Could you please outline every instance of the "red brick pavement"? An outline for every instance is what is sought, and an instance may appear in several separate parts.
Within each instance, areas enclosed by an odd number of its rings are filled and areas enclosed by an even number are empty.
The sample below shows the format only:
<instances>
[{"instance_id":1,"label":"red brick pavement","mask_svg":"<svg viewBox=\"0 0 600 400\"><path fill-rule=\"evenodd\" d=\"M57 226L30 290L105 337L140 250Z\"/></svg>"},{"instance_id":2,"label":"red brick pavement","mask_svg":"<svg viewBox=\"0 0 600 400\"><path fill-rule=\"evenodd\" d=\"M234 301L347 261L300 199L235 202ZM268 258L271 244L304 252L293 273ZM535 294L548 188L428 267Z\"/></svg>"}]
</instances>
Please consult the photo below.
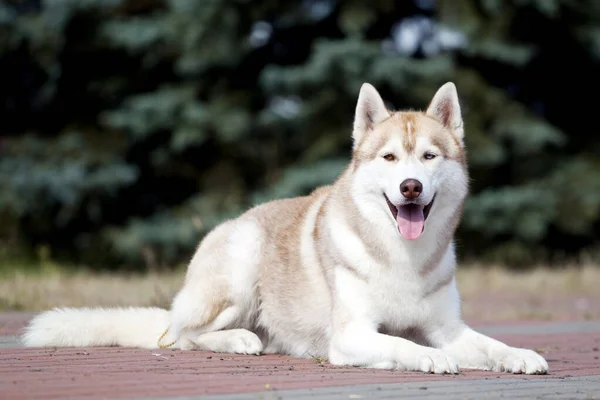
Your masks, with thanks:
<instances>
[{"instance_id":1,"label":"red brick pavement","mask_svg":"<svg viewBox=\"0 0 600 400\"><path fill-rule=\"evenodd\" d=\"M107 398L168 397L191 395L237 393L364 384L414 382L461 379L502 379L507 378L538 379L538 376L522 376L503 373L466 371L456 376L441 376L412 372L385 371L329 366L312 360L270 355L260 357L171 350L147 350L111 347L107 348L92 348L0 349L0 399L24 399ZM545 378L575 376L600 375L600 333L531 335L493 335L511 345L536 349L544 355L550 364L551 372Z\"/></svg>"},{"instance_id":2,"label":"red brick pavement","mask_svg":"<svg viewBox=\"0 0 600 400\"><path fill-rule=\"evenodd\" d=\"M34 314L35 313L17 312L6 312L4 313L0 313L0 336L16 335Z\"/></svg>"}]
</instances>

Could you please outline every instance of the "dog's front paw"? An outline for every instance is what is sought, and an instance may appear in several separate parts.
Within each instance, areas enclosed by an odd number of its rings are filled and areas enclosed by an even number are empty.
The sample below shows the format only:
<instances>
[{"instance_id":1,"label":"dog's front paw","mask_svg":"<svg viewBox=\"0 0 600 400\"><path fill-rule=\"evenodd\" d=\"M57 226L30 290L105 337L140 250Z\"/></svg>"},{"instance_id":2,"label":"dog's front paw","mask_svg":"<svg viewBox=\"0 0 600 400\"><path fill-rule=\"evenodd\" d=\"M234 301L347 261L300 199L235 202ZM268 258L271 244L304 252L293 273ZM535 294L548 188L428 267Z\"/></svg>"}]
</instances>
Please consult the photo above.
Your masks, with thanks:
<instances>
[{"instance_id":1,"label":"dog's front paw","mask_svg":"<svg viewBox=\"0 0 600 400\"><path fill-rule=\"evenodd\" d=\"M537 353L531 350L518 348L508 347L508 348L498 352L493 358L494 363L493 370L500 372L511 372L515 374L546 374L548 370L548 365L545 359Z\"/></svg>"},{"instance_id":2,"label":"dog's front paw","mask_svg":"<svg viewBox=\"0 0 600 400\"><path fill-rule=\"evenodd\" d=\"M421 356L418 363L419 369L424 372L440 374L457 374L460 370L458 364L449 356L442 351L438 350L432 350Z\"/></svg>"}]
</instances>

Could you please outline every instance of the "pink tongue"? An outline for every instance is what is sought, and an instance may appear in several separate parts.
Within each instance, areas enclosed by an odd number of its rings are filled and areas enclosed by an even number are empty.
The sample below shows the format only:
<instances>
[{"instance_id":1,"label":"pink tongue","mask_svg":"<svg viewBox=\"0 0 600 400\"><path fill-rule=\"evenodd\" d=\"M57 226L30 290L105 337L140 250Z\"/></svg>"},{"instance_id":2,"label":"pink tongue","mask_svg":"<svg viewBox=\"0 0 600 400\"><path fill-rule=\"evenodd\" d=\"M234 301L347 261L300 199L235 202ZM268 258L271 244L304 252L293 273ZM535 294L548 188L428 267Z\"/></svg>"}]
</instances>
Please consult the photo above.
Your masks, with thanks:
<instances>
[{"instance_id":1,"label":"pink tongue","mask_svg":"<svg viewBox=\"0 0 600 400\"><path fill-rule=\"evenodd\" d=\"M413 204L398 207L397 224L401 235L407 239L412 240L417 239L423 231L424 223L423 207Z\"/></svg>"}]
</instances>

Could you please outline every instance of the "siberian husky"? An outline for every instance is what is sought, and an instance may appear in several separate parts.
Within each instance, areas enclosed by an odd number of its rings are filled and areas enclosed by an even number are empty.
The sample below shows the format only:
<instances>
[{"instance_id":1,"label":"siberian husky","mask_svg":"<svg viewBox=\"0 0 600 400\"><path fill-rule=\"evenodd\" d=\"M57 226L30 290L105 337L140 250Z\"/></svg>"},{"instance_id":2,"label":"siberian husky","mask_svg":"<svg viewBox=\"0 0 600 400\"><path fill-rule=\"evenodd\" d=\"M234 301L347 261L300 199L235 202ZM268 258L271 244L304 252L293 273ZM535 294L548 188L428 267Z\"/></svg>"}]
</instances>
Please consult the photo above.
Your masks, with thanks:
<instances>
[{"instance_id":1,"label":"siberian husky","mask_svg":"<svg viewBox=\"0 0 600 400\"><path fill-rule=\"evenodd\" d=\"M549 369L546 361L534 351L512 347L472 330L461 320L459 296L455 280L456 261L453 238L469 188L462 116L455 84L448 82L437 90L426 111L389 112L376 89L367 82L361 87L354 116L352 160L336 181L303 197L276 200L254 207L237 218L223 223L214 229L201 242L188 267L184 285L173 300L171 311L155 308L56 308L36 316L25 330L22 340L26 346L103 346L166 347L246 354L278 353L301 357L326 357L330 364L456 374L463 368L543 375Z\"/></svg>"}]
</instances>

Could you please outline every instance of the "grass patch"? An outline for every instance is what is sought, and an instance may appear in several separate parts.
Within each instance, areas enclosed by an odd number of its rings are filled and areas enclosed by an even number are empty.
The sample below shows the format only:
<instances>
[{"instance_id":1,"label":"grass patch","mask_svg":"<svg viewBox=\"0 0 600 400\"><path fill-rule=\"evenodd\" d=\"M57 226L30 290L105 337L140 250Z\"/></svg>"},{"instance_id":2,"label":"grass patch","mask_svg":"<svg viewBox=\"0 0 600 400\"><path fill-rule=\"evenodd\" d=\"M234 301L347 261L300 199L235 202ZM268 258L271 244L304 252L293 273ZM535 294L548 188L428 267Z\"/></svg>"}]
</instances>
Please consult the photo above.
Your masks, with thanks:
<instances>
[{"instance_id":1,"label":"grass patch","mask_svg":"<svg viewBox=\"0 0 600 400\"><path fill-rule=\"evenodd\" d=\"M549 268L541 266L524 271L513 271L497 266L484 266L472 265L459 268L457 275L458 288L462 299L463 313L466 319L490 321L518 319L537 320L581 320L600 319L600 292L597 287L600 280L600 265L567 266L563 268Z\"/></svg>"},{"instance_id":2,"label":"grass patch","mask_svg":"<svg viewBox=\"0 0 600 400\"><path fill-rule=\"evenodd\" d=\"M21 272L5 273L0 279L0 310L27 311L38 311L58 306L82 307L87 306L154 306L169 308L173 297L182 284L185 271L181 270L169 273L129 274L120 273L116 274L84 272L72 272L64 270L54 270L45 272Z\"/></svg>"},{"instance_id":3,"label":"grass patch","mask_svg":"<svg viewBox=\"0 0 600 400\"><path fill-rule=\"evenodd\" d=\"M593 265L577 266L569 266L562 268L548 268L541 266L523 271L514 271L498 266L490 266L471 265L458 268L457 279L461 295L476 296L488 293L493 294L533 292L537 295L549 295L564 294L589 295L598 294L598 284L600 280L600 266Z\"/></svg>"}]
</instances>

